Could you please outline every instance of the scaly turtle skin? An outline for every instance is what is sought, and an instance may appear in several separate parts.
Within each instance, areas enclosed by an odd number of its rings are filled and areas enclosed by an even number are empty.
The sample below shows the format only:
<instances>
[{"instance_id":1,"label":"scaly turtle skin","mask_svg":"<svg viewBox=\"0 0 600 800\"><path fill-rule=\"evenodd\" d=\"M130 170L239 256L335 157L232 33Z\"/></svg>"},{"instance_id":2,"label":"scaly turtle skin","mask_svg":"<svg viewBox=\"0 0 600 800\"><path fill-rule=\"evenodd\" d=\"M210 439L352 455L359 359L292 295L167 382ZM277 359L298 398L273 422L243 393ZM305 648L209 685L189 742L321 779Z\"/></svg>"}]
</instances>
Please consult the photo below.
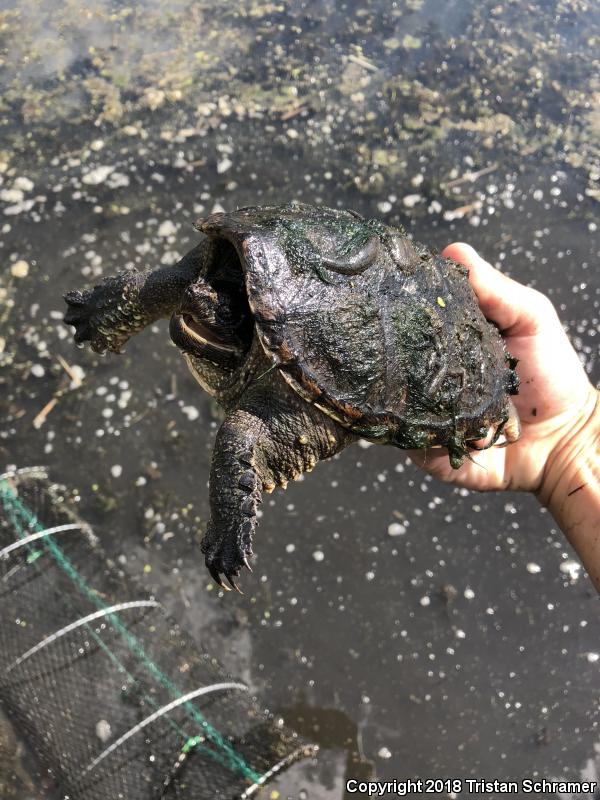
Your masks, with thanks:
<instances>
[{"instance_id":1,"label":"scaly turtle skin","mask_svg":"<svg viewBox=\"0 0 600 800\"><path fill-rule=\"evenodd\" d=\"M76 327L75 341L89 341L96 352L119 351L131 336L161 317L171 317L170 332L200 384L222 405L228 414L217 435L210 476L211 517L202 545L210 573L222 587L221 573L234 585L242 565L249 566L260 495L313 468L318 460L332 456L358 437L403 448L447 447L451 464L457 469L481 439L489 447L503 433L509 443L519 436L518 419L509 396L519 390L514 361L506 352L500 333L481 314L464 268L409 240L404 232L350 212L298 204L275 207L259 207L212 215L196 225L205 236L176 266L151 272L125 272L105 280L91 291L68 292L65 322Z\"/></svg>"}]
</instances>

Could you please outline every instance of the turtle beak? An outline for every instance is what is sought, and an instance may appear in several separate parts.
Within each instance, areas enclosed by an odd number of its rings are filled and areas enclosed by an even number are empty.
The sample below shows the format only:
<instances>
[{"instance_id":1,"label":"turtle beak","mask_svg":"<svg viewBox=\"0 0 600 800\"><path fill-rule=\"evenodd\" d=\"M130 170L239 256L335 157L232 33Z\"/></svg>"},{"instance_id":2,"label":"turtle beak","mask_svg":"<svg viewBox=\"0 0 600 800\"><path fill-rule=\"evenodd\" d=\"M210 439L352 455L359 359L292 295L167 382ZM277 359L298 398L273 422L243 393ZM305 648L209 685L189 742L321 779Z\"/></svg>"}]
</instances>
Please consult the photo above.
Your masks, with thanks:
<instances>
[{"instance_id":1,"label":"turtle beak","mask_svg":"<svg viewBox=\"0 0 600 800\"><path fill-rule=\"evenodd\" d=\"M209 329L205 328L188 314L177 313L172 315L169 326L169 332L172 340L182 352L202 359L206 359L223 368L234 369L238 362L240 351L234 347L220 342Z\"/></svg>"}]
</instances>

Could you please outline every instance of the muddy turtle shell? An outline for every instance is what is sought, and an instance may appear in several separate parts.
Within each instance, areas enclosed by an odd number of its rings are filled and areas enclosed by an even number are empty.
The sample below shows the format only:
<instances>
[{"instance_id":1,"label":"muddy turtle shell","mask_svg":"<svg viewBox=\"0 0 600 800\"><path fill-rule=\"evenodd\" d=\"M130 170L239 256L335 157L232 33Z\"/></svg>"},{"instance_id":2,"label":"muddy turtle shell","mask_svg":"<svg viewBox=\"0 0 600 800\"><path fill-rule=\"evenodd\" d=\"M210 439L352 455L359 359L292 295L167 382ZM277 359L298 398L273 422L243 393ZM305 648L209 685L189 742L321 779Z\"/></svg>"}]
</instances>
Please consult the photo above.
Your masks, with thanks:
<instances>
[{"instance_id":1,"label":"muddy turtle shell","mask_svg":"<svg viewBox=\"0 0 600 800\"><path fill-rule=\"evenodd\" d=\"M249 207L230 213L216 213L197 223L198 230L234 245L244 274L249 303L263 349L297 393L362 437L407 448L444 444L460 450L464 442L481 436L491 424L504 422L508 416L508 394L516 392L518 381L498 330L483 317L464 268L411 241L403 231L346 211L295 203L277 207Z\"/></svg>"}]
</instances>

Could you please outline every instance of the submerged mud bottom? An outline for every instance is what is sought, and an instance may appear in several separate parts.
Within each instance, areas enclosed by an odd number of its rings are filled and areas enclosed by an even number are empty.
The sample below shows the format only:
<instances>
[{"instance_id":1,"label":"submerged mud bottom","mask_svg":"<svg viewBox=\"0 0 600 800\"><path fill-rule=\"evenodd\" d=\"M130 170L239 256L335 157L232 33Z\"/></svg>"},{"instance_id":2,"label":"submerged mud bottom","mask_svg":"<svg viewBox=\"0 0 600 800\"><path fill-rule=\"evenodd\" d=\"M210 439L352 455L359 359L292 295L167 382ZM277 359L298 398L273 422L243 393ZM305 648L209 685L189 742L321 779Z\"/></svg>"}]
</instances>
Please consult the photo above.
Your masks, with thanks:
<instances>
[{"instance_id":1,"label":"submerged mud bottom","mask_svg":"<svg viewBox=\"0 0 600 800\"><path fill-rule=\"evenodd\" d=\"M2 574L4 623L0 624L0 666L5 676L0 689L0 703L18 732L22 732L43 769L52 775L57 789L75 800L99 800L122 796L130 800L147 800L149 790L153 797L198 800L251 798L260 787L298 760L315 755L318 749L260 711L249 696L247 684L230 679L212 656L199 652L193 642L166 616L158 601L145 595L140 586L106 562L92 531L64 504L64 490L50 483L42 470L23 470L0 476L0 569Z\"/></svg>"}]
</instances>

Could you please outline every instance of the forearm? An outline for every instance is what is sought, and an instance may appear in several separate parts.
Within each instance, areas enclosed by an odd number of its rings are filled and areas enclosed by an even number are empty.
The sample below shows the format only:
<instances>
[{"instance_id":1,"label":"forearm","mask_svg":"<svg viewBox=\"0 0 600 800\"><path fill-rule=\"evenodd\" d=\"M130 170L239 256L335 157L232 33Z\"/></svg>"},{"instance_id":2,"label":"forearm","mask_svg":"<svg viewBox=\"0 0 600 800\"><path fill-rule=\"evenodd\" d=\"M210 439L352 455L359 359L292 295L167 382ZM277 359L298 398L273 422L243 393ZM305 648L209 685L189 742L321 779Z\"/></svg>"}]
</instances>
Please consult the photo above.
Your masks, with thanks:
<instances>
[{"instance_id":1,"label":"forearm","mask_svg":"<svg viewBox=\"0 0 600 800\"><path fill-rule=\"evenodd\" d=\"M600 394L596 392L591 395L590 408L585 410L581 423L576 430L571 432L559 446L549 462L538 498L549 510L577 553L596 588L600 594Z\"/></svg>"}]
</instances>

